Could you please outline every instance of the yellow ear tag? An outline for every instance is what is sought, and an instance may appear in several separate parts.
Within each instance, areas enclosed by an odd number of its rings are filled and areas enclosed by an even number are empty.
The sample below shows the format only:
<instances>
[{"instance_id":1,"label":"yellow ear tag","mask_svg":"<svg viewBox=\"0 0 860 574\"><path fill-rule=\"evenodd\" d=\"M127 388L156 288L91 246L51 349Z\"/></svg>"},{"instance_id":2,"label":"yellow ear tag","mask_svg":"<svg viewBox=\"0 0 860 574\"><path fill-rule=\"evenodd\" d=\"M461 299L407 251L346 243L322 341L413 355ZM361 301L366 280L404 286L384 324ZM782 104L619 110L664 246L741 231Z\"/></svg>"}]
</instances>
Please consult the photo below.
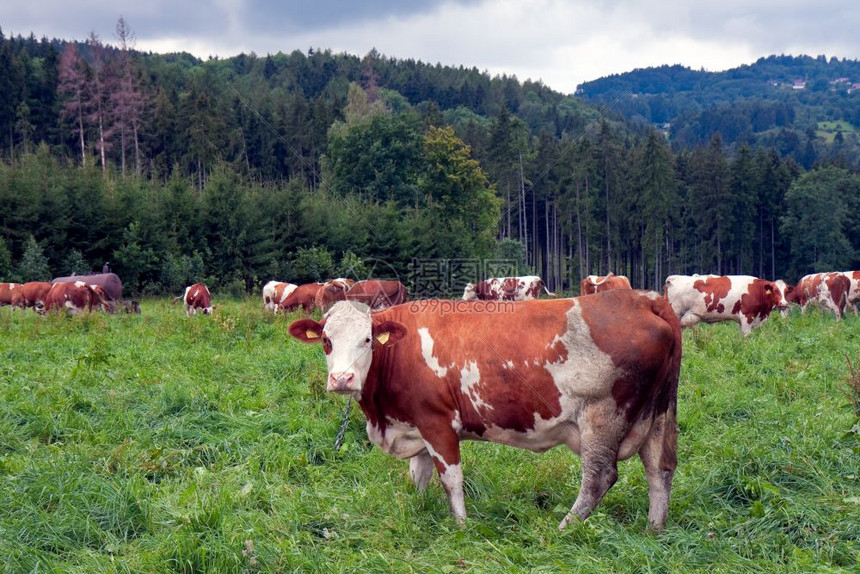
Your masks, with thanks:
<instances>
[{"instance_id":1,"label":"yellow ear tag","mask_svg":"<svg viewBox=\"0 0 860 574\"><path fill-rule=\"evenodd\" d=\"M390 333L389 332L386 332L379 334L376 338L379 343L383 345L384 345L389 341L390 337Z\"/></svg>"},{"instance_id":2,"label":"yellow ear tag","mask_svg":"<svg viewBox=\"0 0 860 574\"><path fill-rule=\"evenodd\" d=\"M306 333L306 337L309 339L314 339L319 337L319 336L315 331L311 330L307 330Z\"/></svg>"}]
</instances>

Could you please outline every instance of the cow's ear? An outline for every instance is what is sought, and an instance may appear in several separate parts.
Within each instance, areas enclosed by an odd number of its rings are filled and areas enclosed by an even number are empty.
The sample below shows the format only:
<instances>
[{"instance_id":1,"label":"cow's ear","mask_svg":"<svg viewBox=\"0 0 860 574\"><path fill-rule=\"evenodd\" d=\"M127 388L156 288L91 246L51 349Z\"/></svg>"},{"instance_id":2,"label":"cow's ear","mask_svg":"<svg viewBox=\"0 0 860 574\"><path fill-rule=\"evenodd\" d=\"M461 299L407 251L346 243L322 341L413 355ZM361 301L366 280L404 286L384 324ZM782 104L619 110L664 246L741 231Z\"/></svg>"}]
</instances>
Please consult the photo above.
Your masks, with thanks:
<instances>
[{"instance_id":1,"label":"cow's ear","mask_svg":"<svg viewBox=\"0 0 860 574\"><path fill-rule=\"evenodd\" d=\"M323 328L321 324L310 318L304 318L296 321L291 324L288 329L291 336L305 343L316 343L321 342Z\"/></svg>"},{"instance_id":2,"label":"cow's ear","mask_svg":"<svg viewBox=\"0 0 860 574\"><path fill-rule=\"evenodd\" d=\"M381 346L389 347L395 344L400 340L405 337L407 330L402 324L394 321L386 321L379 324L373 324L372 333L374 339L374 343Z\"/></svg>"}]
</instances>

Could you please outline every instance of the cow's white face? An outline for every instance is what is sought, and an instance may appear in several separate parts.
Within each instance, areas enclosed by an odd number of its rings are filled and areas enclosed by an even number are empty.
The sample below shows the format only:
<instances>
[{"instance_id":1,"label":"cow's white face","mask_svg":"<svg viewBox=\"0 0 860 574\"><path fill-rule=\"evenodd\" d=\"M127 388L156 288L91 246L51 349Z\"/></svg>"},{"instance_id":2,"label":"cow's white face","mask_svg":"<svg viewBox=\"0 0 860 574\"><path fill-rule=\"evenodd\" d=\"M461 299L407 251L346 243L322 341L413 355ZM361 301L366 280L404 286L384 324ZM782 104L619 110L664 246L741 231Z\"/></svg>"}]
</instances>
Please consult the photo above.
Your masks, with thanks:
<instances>
[{"instance_id":1,"label":"cow's white face","mask_svg":"<svg viewBox=\"0 0 860 574\"><path fill-rule=\"evenodd\" d=\"M359 399L372 362L374 347L391 346L405 334L405 328L398 323L390 322L374 325L371 316L369 308L361 303L342 301L336 303L326 314L321 324L311 319L301 319L290 325L289 330L292 336L304 342L313 343L318 342L322 344L326 359L328 375L326 389L330 392L350 394Z\"/></svg>"},{"instance_id":2,"label":"cow's white face","mask_svg":"<svg viewBox=\"0 0 860 574\"><path fill-rule=\"evenodd\" d=\"M774 306L779 309L783 316L787 315L789 303L789 299L794 291L794 287L785 283L783 280L778 280L773 282L775 287L776 295L774 298L775 304Z\"/></svg>"},{"instance_id":3,"label":"cow's white face","mask_svg":"<svg viewBox=\"0 0 860 574\"><path fill-rule=\"evenodd\" d=\"M476 295L475 285L472 283L468 283L465 288L464 293L462 299L466 301L469 301L477 299L477 293Z\"/></svg>"},{"instance_id":4,"label":"cow's white face","mask_svg":"<svg viewBox=\"0 0 860 574\"><path fill-rule=\"evenodd\" d=\"M350 303L340 302L327 314L322 335L322 343L325 351L328 371L327 390L340 393L360 393L371 365L373 349L372 340L372 323L369 312L365 312Z\"/></svg>"}]
</instances>

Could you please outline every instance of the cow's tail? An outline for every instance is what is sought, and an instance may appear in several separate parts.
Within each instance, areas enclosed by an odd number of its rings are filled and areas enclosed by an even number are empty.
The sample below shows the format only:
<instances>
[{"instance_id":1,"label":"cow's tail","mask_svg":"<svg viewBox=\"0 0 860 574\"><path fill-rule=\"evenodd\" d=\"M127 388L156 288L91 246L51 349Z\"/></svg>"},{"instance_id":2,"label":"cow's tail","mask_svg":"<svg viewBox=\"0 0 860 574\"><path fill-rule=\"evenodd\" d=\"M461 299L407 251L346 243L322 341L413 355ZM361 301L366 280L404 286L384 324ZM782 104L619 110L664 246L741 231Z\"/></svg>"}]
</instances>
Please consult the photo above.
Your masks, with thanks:
<instances>
[{"instance_id":1,"label":"cow's tail","mask_svg":"<svg viewBox=\"0 0 860 574\"><path fill-rule=\"evenodd\" d=\"M175 304L179 300L184 298L184 295L179 295L181 296L174 297L171 304Z\"/></svg>"},{"instance_id":2,"label":"cow's tail","mask_svg":"<svg viewBox=\"0 0 860 574\"><path fill-rule=\"evenodd\" d=\"M543 289L549 297L557 297L557 294L550 292L546 286L545 284L543 287Z\"/></svg>"},{"instance_id":3,"label":"cow's tail","mask_svg":"<svg viewBox=\"0 0 860 574\"><path fill-rule=\"evenodd\" d=\"M677 428L677 394L680 375L682 356L682 333L680 321L666 298L655 293L651 301L652 312L666 322L672 331L672 348L660 374L654 405L654 414L656 418L665 415L664 444L664 455L669 458L661 462L674 469L676 462Z\"/></svg>"},{"instance_id":4,"label":"cow's tail","mask_svg":"<svg viewBox=\"0 0 860 574\"><path fill-rule=\"evenodd\" d=\"M672 331L673 340L670 358L664 371L663 381L664 385L671 388L667 389L674 397L676 395L681 366L682 352L682 337L680 320L665 297L656 296L651 299L652 311L669 325Z\"/></svg>"}]
</instances>

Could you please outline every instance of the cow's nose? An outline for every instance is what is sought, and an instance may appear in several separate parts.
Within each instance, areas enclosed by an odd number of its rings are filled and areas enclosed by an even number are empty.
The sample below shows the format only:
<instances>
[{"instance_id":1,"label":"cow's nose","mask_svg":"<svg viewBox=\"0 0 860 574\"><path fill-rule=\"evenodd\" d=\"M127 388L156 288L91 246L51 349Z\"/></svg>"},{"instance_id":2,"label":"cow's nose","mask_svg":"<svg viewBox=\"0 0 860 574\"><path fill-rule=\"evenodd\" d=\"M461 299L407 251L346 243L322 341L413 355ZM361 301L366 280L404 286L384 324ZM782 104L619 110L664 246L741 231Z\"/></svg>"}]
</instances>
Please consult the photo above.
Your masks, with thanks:
<instances>
[{"instance_id":1,"label":"cow's nose","mask_svg":"<svg viewBox=\"0 0 860 574\"><path fill-rule=\"evenodd\" d=\"M331 392L352 392L354 389L355 374L352 372L342 372L338 373L332 373L329 375L328 386L327 390Z\"/></svg>"}]
</instances>

